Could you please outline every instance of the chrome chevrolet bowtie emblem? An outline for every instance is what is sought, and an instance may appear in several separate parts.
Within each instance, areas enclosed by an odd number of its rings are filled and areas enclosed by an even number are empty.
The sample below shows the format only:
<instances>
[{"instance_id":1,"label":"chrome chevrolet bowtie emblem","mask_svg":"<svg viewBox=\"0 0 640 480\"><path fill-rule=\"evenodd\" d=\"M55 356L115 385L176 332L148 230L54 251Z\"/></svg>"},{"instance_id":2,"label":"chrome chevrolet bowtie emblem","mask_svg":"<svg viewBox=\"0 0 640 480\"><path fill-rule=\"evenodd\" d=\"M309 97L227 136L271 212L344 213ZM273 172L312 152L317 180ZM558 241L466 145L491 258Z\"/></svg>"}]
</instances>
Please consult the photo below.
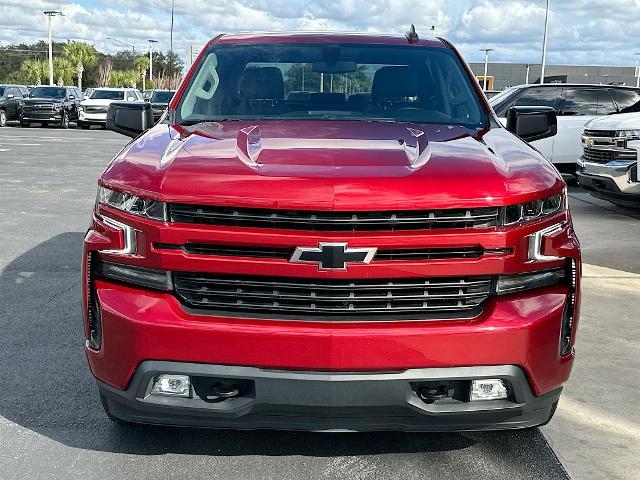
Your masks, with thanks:
<instances>
[{"instance_id":1,"label":"chrome chevrolet bowtie emblem","mask_svg":"<svg viewBox=\"0 0 640 480\"><path fill-rule=\"evenodd\" d=\"M317 264L319 270L325 270L332 269L345 270L348 263L370 263L378 249L376 248L348 248L348 243L323 243L321 242L317 248L311 247L297 247L289 262L300 263L312 263Z\"/></svg>"}]
</instances>

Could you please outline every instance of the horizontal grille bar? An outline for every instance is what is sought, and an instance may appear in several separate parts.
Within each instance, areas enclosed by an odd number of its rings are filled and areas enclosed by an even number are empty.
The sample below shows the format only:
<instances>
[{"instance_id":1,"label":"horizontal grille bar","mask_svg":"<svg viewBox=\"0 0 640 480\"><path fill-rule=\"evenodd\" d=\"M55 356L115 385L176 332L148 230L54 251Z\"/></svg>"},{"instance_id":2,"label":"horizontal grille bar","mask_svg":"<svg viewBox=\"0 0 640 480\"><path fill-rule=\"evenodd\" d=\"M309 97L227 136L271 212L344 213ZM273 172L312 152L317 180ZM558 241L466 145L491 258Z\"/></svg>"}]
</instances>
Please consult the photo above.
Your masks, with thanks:
<instances>
[{"instance_id":1,"label":"horizontal grille bar","mask_svg":"<svg viewBox=\"0 0 640 480\"><path fill-rule=\"evenodd\" d=\"M492 280L491 276L475 277L449 277L426 279L363 280L348 281L265 277L236 277L181 272L173 274L175 291L179 299L189 307L253 314L268 313L285 315L294 313L305 316L322 315L357 316L377 314L385 314L386 319L393 320L395 315L415 314L456 313L463 315L472 311L477 311L490 296L492 289Z\"/></svg>"},{"instance_id":2,"label":"horizontal grille bar","mask_svg":"<svg viewBox=\"0 0 640 480\"><path fill-rule=\"evenodd\" d=\"M586 129L584 130L584 134L585 136L594 137L609 137L613 138L616 137L616 131L614 130L594 130Z\"/></svg>"},{"instance_id":3,"label":"horizontal grille bar","mask_svg":"<svg viewBox=\"0 0 640 480\"><path fill-rule=\"evenodd\" d=\"M630 149L627 151L613 150L598 148L585 147L583 155L584 159L585 160L598 163L608 163L612 161L631 161L635 160L637 156L636 151Z\"/></svg>"},{"instance_id":4,"label":"horizontal grille bar","mask_svg":"<svg viewBox=\"0 0 640 480\"><path fill-rule=\"evenodd\" d=\"M279 210L229 207L183 204L169 204L169 219L175 222L244 227L305 230L338 231L359 231L459 228L473 228L492 227L498 224L499 209L495 207L487 207L467 209L451 209L420 211L384 211L352 212L330 211Z\"/></svg>"},{"instance_id":5,"label":"horizontal grille bar","mask_svg":"<svg viewBox=\"0 0 640 480\"><path fill-rule=\"evenodd\" d=\"M295 248L278 247L242 246L189 243L183 245L156 243L155 247L159 249L181 250L189 254L207 255L229 257L269 258L289 260L294 252ZM478 245L473 247L433 248L399 249L379 249L374 257L374 261L400 261L463 258L480 258L484 253L484 249Z\"/></svg>"}]
</instances>

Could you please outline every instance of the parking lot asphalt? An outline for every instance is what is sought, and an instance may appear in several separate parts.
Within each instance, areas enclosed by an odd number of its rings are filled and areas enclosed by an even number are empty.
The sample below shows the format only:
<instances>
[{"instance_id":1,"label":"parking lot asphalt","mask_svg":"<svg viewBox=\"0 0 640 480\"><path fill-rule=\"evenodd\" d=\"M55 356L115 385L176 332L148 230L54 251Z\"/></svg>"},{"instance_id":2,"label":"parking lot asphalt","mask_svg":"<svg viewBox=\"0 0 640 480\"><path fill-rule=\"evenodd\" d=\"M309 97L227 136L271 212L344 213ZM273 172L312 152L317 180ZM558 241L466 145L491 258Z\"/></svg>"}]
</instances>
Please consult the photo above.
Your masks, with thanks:
<instances>
[{"instance_id":1,"label":"parking lot asphalt","mask_svg":"<svg viewBox=\"0 0 640 480\"><path fill-rule=\"evenodd\" d=\"M579 191L572 192L571 203L587 264L582 318L575 372L565 391L555 419L545 428L516 432L436 434L373 433L369 434L327 434L257 431L242 432L113 425L101 411L95 386L84 359L80 307L79 269L82 237L88 226L98 175L127 139L112 132L8 127L0 130L0 378L0 479L140 479L157 478L294 479L307 478L376 479L399 478L568 479L558 455L574 478L635 478L640 438L638 412L632 408L637 398L638 318L640 258L637 254L640 232L640 216L594 200Z\"/></svg>"}]
</instances>

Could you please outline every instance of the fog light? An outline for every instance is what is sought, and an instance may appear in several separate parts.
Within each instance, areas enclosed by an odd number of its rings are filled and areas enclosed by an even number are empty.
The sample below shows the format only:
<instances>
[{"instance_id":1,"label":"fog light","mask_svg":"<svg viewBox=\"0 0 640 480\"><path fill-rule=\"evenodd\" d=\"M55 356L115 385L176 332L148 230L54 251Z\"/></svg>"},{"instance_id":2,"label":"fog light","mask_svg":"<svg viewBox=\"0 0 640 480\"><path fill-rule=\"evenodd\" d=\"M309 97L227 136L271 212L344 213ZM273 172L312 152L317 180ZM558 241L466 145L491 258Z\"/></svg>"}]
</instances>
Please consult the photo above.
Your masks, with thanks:
<instances>
[{"instance_id":1,"label":"fog light","mask_svg":"<svg viewBox=\"0 0 640 480\"><path fill-rule=\"evenodd\" d=\"M507 399L507 389L503 381L499 379L481 379L479 380L472 380L472 386L470 400L474 401L486 400Z\"/></svg>"},{"instance_id":2,"label":"fog light","mask_svg":"<svg viewBox=\"0 0 640 480\"><path fill-rule=\"evenodd\" d=\"M190 397L190 380L189 376L182 375L162 374L155 378L151 392L151 395L163 395L167 396Z\"/></svg>"}]
</instances>

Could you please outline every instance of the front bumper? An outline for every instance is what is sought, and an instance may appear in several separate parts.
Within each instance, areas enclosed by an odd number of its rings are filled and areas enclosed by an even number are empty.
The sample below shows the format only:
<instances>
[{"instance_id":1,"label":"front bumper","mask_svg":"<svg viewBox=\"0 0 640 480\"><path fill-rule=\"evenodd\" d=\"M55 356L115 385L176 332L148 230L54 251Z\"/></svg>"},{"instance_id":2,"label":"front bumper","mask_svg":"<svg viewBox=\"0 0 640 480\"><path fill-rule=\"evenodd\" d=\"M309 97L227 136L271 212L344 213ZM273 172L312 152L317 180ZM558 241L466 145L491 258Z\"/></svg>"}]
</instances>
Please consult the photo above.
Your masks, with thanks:
<instances>
[{"instance_id":1,"label":"front bumper","mask_svg":"<svg viewBox=\"0 0 640 480\"><path fill-rule=\"evenodd\" d=\"M106 119L107 113L89 113L82 111L79 114L79 122L87 124L95 124L106 125Z\"/></svg>"},{"instance_id":2,"label":"front bumper","mask_svg":"<svg viewBox=\"0 0 640 480\"><path fill-rule=\"evenodd\" d=\"M39 111L35 110L30 110L28 111L24 111L20 116L20 121L31 122L62 122L62 113L58 110L54 111L48 110Z\"/></svg>"},{"instance_id":3,"label":"front bumper","mask_svg":"<svg viewBox=\"0 0 640 480\"><path fill-rule=\"evenodd\" d=\"M249 367L154 361L146 361L141 363L127 389L122 391L100 382L99 389L113 415L127 421L156 424L249 429L264 428L327 431L403 430L408 431L485 430L524 428L543 424L551 415L561 393L561 387L538 397L534 396L523 371L514 365L470 367L411 369L399 372L345 373L308 372L265 369ZM192 377L217 378L247 382L252 386L238 397L212 401L194 395L190 398L173 398L148 395L149 386L154 376L161 373L187 374ZM456 400L424 402L415 391L415 385L428 381L464 381L482 378L500 378L509 385L509 399L473 402Z\"/></svg>"},{"instance_id":4,"label":"front bumper","mask_svg":"<svg viewBox=\"0 0 640 480\"><path fill-rule=\"evenodd\" d=\"M578 168L577 172L579 184L585 189L589 191L593 196L625 206L634 207L640 207L640 184L637 169L637 163L631 164L627 162L604 164L591 163L580 160L578 163Z\"/></svg>"}]
</instances>

